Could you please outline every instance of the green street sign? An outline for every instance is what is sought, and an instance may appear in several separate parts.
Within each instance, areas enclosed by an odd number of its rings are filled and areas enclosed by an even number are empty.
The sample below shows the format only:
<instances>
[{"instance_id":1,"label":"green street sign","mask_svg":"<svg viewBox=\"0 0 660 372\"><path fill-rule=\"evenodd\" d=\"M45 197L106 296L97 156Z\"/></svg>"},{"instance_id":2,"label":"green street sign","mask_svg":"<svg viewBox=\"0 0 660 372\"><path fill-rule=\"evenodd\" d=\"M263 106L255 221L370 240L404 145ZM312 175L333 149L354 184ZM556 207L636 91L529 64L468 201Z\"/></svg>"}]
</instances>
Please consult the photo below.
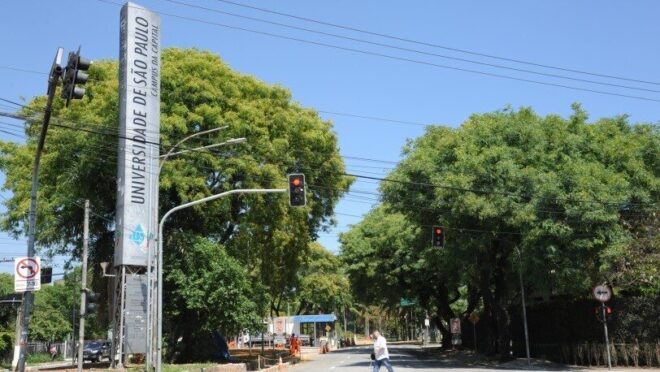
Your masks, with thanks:
<instances>
[{"instance_id":1,"label":"green street sign","mask_svg":"<svg viewBox=\"0 0 660 372\"><path fill-rule=\"evenodd\" d=\"M401 298L400 301L400 306L403 307L412 306L416 304L416 301L403 298Z\"/></svg>"}]
</instances>

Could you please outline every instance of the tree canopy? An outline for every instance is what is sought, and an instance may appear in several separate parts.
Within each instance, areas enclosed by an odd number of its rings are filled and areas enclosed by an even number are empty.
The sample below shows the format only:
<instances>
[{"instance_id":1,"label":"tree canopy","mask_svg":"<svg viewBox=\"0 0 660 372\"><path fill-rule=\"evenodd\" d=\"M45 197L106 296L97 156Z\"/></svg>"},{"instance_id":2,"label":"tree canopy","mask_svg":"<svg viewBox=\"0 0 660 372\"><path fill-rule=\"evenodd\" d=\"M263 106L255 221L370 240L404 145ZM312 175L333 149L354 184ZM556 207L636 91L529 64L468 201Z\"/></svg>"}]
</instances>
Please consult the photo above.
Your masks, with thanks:
<instances>
[{"instance_id":1,"label":"tree canopy","mask_svg":"<svg viewBox=\"0 0 660 372\"><path fill-rule=\"evenodd\" d=\"M473 115L458 129L430 125L423 136L409 142L404 149L402 161L381 185L384 204L342 237L343 257L356 277L351 279L361 282L378 267L389 268L378 283L396 291L406 289L418 294L429 309L446 321L457 315L464 315L483 305L484 319L494 324L491 350L506 356L509 337L509 307L519 299L518 270L523 269L527 288L535 294L586 296L594 283L608 282L617 289L654 291L660 278L645 270L658 259L657 233L651 241L638 242L639 224L631 223L633 218L642 218L648 227L656 211L660 187L660 137L656 125L630 124L625 116L602 119L590 124L585 112L576 104L573 115L565 119L555 115L539 116L528 108ZM620 276L621 270L636 270L621 263L621 258L631 255L645 262L644 274L639 273L634 285ZM446 233L446 244L443 250L431 249L431 227L442 224ZM462 297L467 300L464 314L456 314L450 305ZM404 247L392 240L398 236L409 236ZM655 261L644 257L640 252L654 252ZM398 224L387 221L395 218L403 219ZM407 279L413 273L423 280ZM357 282L355 289L367 296ZM407 271L408 265L416 265L413 270ZM636 241L643 246L634 249Z\"/></svg>"},{"instance_id":2,"label":"tree canopy","mask_svg":"<svg viewBox=\"0 0 660 372\"><path fill-rule=\"evenodd\" d=\"M293 101L290 93L282 87L269 85L231 70L217 55L193 49L165 49L162 53L161 154L185 136L199 131L224 126L228 128L187 143L181 150L222 142L232 138L246 137L246 144L219 147L210 151L195 151L175 156L164 163L160 179L160 214L180 204L236 188L276 188L286 186L286 173L304 172L308 185L306 208L291 209L284 194L235 196L174 213L165 228L165 265L177 262L185 266L191 234L205 237L206 242L194 241L198 251L227 251L228 257L218 256L218 265L227 265L226 270L243 265L251 279L264 286L270 301L275 299L297 284L296 272L308 252L309 243L324 229L333 223L333 208L352 180L343 176L344 166L330 122L321 120L314 110L302 107ZM61 100L56 99L41 166L39 197L37 243L43 254L60 254L75 260L80 256L84 199L89 199L93 208L90 229L91 263L112 259L115 231L116 181L117 166L118 70L116 61L100 61L92 65L84 99L65 107ZM12 193L2 217L2 229L16 235L26 234L31 169L45 98L37 96L22 112L27 118L27 141L23 144L0 142L0 168L6 176L3 189ZM187 287L189 278L172 275L170 291ZM268 304L240 307L250 314L262 311ZM189 303L180 303L179 314L188 310ZM291 270L276 270L284 264ZM99 266L91 264L97 274ZM97 289L106 290L100 282Z\"/></svg>"}]
</instances>

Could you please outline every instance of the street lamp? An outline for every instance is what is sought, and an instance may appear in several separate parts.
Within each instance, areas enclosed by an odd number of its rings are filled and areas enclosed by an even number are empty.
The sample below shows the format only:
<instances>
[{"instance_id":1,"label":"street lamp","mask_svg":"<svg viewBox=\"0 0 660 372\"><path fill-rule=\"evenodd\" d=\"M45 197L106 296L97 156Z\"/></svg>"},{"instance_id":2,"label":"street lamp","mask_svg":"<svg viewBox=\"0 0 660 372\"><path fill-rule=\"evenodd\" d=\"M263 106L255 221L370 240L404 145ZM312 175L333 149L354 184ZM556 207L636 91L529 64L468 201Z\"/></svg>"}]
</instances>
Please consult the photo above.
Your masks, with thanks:
<instances>
[{"instance_id":1,"label":"street lamp","mask_svg":"<svg viewBox=\"0 0 660 372\"><path fill-rule=\"evenodd\" d=\"M157 349L156 372L161 372L162 356L162 276L163 272L162 267L163 257L163 227L165 222L170 215L175 212L195 205L211 201L226 196L234 194L263 193L285 193L289 189L235 189L183 204L175 207L166 212L159 223L158 244L158 257L157 262L158 280L157 297L158 301L157 314L157 321L158 325L157 336ZM262 334L262 346L263 344L263 332Z\"/></svg>"},{"instance_id":2,"label":"street lamp","mask_svg":"<svg viewBox=\"0 0 660 372\"><path fill-rule=\"evenodd\" d=\"M182 144L190 139L206 134L226 129L229 127L227 126L221 126L223 127L218 127L198 132L185 137L174 145L170 149L165 155L160 156L161 160L159 168L159 175L163 164L174 151Z\"/></svg>"},{"instance_id":3,"label":"street lamp","mask_svg":"<svg viewBox=\"0 0 660 372\"><path fill-rule=\"evenodd\" d=\"M152 301L152 293L154 290L152 281L153 279L151 273L153 269L152 264L153 257L151 249L148 249L147 270L147 304L148 308L147 319L147 350L148 354L145 361L147 370L148 370L154 355L153 350L153 328L154 311ZM220 131L229 128L229 126L219 126L221 127L212 128L207 130L199 131L185 137L172 146L166 154L160 156L160 162L158 172L159 176L163 166L163 164L167 161L169 157L184 152L193 151L196 149L190 150L185 150L181 152L175 152L182 144L189 140L203 135ZM158 221L158 207L155 211L154 221ZM234 139L221 143L224 144L236 143ZM160 264L157 260L155 267L157 271ZM217 144L214 146L219 146L221 144Z\"/></svg>"},{"instance_id":4,"label":"street lamp","mask_svg":"<svg viewBox=\"0 0 660 372\"><path fill-rule=\"evenodd\" d=\"M166 155L161 156L161 158L167 158L167 157L181 154L213 148L222 146L234 144L238 144L246 142L246 138L241 137L239 138L234 138L221 143L213 144L180 151L171 153L171 149ZM162 167L162 161L161 164Z\"/></svg>"}]
</instances>

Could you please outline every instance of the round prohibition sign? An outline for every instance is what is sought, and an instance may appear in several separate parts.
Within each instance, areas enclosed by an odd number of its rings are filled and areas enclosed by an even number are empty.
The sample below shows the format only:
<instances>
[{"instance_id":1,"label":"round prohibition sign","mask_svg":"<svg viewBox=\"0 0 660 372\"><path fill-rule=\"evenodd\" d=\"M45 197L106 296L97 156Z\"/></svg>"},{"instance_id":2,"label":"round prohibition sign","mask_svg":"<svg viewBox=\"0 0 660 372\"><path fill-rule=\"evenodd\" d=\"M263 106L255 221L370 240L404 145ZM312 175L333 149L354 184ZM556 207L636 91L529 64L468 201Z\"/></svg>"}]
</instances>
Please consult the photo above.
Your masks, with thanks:
<instances>
[{"instance_id":1,"label":"round prohibition sign","mask_svg":"<svg viewBox=\"0 0 660 372\"><path fill-rule=\"evenodd\" d=\"M27 258L19 261L16 267L16 274L21 277L25 279L34 279L39 272L39 266L36 260L32 258Z\"/></svg>"}]
</instances>

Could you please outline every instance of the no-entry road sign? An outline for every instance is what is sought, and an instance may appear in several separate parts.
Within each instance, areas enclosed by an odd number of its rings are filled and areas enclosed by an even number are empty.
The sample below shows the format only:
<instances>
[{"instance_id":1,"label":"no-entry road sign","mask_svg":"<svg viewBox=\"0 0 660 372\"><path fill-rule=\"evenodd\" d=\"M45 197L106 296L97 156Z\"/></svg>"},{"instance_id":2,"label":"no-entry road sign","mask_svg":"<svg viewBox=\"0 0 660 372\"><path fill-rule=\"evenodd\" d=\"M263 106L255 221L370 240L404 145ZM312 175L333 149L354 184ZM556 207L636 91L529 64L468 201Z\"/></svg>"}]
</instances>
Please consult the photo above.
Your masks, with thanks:
<instances>
[{"instance_id":1,"label":"no-entry road sign","mask_svg":"<svg viewBox=\"0 0 660 372\"><path fill-rule=\"evenodd\" d=\"M15 292L35 291L40 289L41 280L40 275L40 257L20 257L15 259L15 269L14 273L15 281Z\"/></svg>"}]
</instances>

